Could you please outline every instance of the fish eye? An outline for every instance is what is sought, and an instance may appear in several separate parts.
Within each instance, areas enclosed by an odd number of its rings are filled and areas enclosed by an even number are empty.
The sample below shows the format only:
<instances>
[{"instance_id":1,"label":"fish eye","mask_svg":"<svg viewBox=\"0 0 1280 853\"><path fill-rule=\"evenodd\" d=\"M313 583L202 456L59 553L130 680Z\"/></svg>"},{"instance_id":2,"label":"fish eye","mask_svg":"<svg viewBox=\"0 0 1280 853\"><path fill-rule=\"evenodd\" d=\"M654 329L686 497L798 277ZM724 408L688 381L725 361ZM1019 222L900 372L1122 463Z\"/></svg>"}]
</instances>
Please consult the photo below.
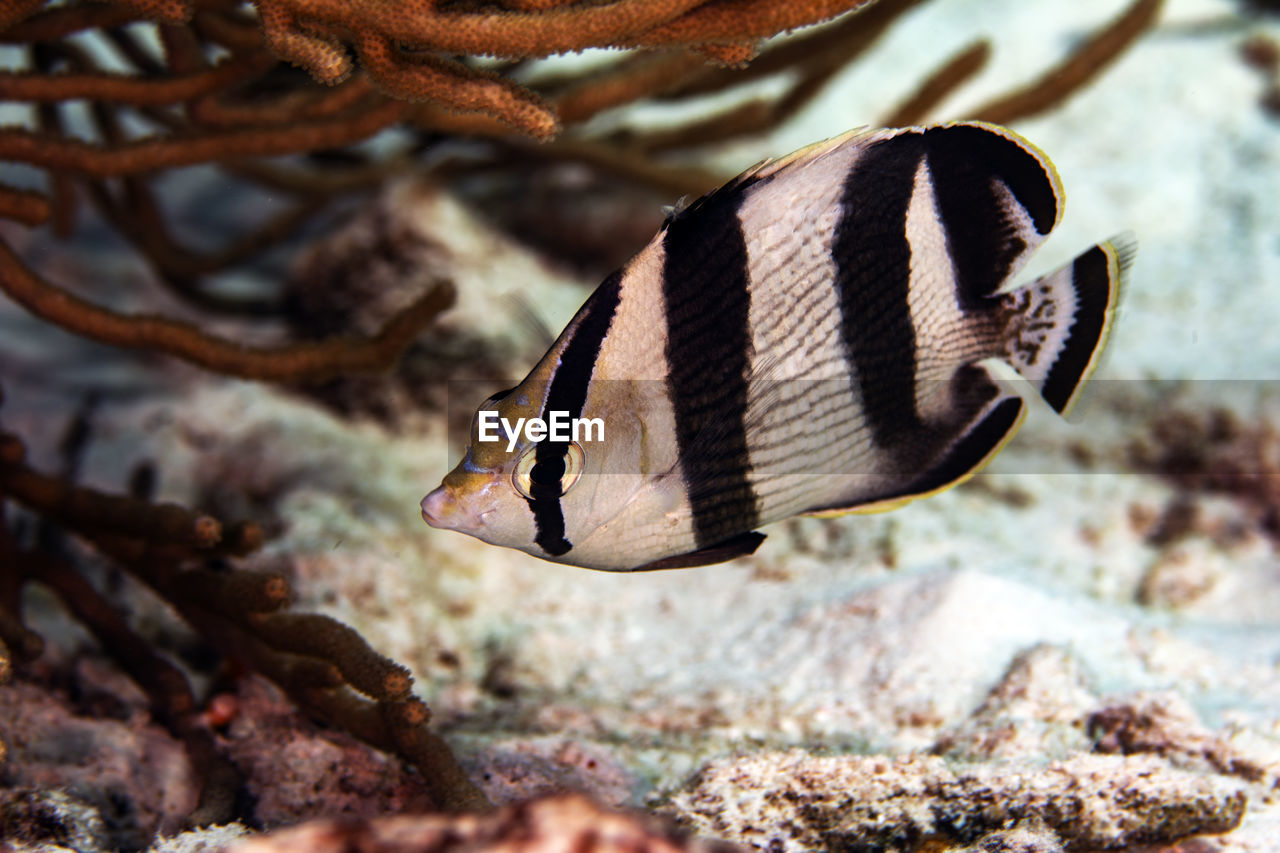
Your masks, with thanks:
<instances>
[{"instance_id":1,"label":"fish eye","mask_svg":"<svg viewBox=\"0 0 1280 853\"><path fill-rule=\"evenodd\" d=\"M582 472L585 454L578 442L562 443L563 454L537 461L537 444L527 450L518 461L512 476L513 485L520 494L529 499L554 495L563 496L577 482Z\"/></svg>"}]
</instances>

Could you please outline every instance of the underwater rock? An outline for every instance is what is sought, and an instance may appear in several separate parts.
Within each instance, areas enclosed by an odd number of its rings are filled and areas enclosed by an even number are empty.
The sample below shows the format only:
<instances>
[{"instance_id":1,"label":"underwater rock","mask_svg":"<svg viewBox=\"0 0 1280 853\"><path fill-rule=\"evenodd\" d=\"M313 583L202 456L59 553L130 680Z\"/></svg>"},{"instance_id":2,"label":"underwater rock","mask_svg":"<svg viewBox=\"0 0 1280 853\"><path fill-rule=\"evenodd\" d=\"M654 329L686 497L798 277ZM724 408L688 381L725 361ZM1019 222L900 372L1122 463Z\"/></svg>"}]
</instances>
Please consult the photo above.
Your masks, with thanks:
<instances>
[{"instance_id":1,"label":"underwater rock","mask_svg":"<svg viewBox=\"0 0 1280 853\"><path fill-rule=\"evenodd\" d=\"M508 742L500 741L483 749L470 763L482 769L478 783L491 802L500 805L566 791L590 793L595 800L608 807L622 807L633 804L637 782L635 776L612 750L603 744L553 737L542 737Z\"/></svg>"},{"instance_id":2,"label":"underwater rock","mask_svg":"<svg viewBox=\"0 0 1280 853\"><path fill-rule=\"evenodd\" d=\"M104 853L115 848L105 821L95 806L62 790L33 787L0 788L0 842L6 842L5 850L15 853L65 853Z\"/></svg>"},{"instance_id":3,"label":"underwater rock","mask_svg":"<svg viewBox=\"0 0 1280 853\"><path fill-rule=\"evenodd\" d=\"M726 839L767 851L899 851L977 842L986 835L1024 824L1050 831L1066 851L1109 849L1140 843L1167 843L1194 834L1226 832L1240 823L1247 798L1241 786L1225 779L1192 774L1153 757L1082 755L1047 765L949 765L940 758L864 756L817 757L790 751L714 761L671 801L670 811L699 834Z\"/></svg>"},{"instance_id":4,"label":"underwater rock","mask_svg":"<svg viewBox=\"0 0 1280 853\"><path fill-rule=\"evenodd\" d=\"M197 802L198 784L182 745L141 711L119 719L97 714L89 716L60 694L23 680L0 687L0 730L9 749L1 791L6 798L6 815L15 827L66 827L41 841L67 843L58 839L78 833L95 837L101 849L143 846L155 832L173 832ZM49 812L50 818L30 821L15 817L13 810L27 802L29 816ZM54 791L64 791L69 799L46 799Z\"/></svg>"},{"instance_id":5,"label":"underwater rock","mask_svg":"<svg viewBox=\"0 0 1280 853\"><path fill-rule=\"evenodd\" d=\"M1147 606L1177 609L1190 605L1206 596L1225 578L1230 568L1220 554L1216 553L1203 541L1179 544L1162 552L1144 573L1138 592L1138 601Z\"/></svg>"},{"instance_id":6,"label":"underwater rock","mask_svg":"<svg viewBox=\"0 0 1280 853\"><path fill-rule=\"evenodd\" d=\"M356 740L345 732L319 726L305 718L274 687L256 675L240 680L235 714L218 743L243 776L245 792L253 801L251 812L255 821L268 826L283 825L318 816L363 817L392 812L429 810L434 806L420 777L395 758Z\"/></svg>"},{"instance_id":7,"label":"underwater rock","mask_svg":"<svg viewBox=\"0 0 1280 853\"><path fill-rule=\"evenodd\" d=\"M1011 830L994 832L984 836L972 845L954 850L954 853L1063 853L1064 849L1051 831L1043 829L1016 828Z\"/></svg>"},{"instance_id":8,"label":"underwater rock","mask_svg":"<svg viewBox=\"0 0 1280 853\"><path fill-rule=\"evenodd\" d=\"M1165 758L1177 766L1239 777L1250 782L1270 782L1263 787L1273 787L1280 778L1280 748L1274 748L1270 756L1256 755L1239 748L1205 728L1185 699L1174 693L1150 694L1140 694L1108 704L1090 715L1088 721L1089 734L1096 740L1095 748L1098 752L1124 754L1154 754Z\"/></svg>"},{"instance_id":9,"label":"underwater rock","mask_svg":"<svg viewBox=\"0 0 1280 853\"><path fill-rule=\"evenodd\" d=\"M228 824L210 826L191 830L173 836L157 839L150 849L149 853L219 853L230 844L248 834L249 829L239 822Z\"/></svg>"},{"instance_id":10,"label":"underwater rock","mask_svg":"<svg viewBox=\"0 0 1280 853\"><path fill-rule=\"evenodd\" d=\"M580 795L564 795L525 802L485 815L440 815L400 816L348 821L321 820L230 846L225 853L346 853L355 849L365 853L484 853L557 853L570 850L576 853L606 853L613 850L634 853L729 853L740 848L721 843L684 838L661 819L605 810Z\"/></svg>"},{"instance_id":11,"label":"underwater rock","mask_svg":"<svg viewBox=\"0 0 1280 853\"><path fill-rule=\"evenodd\" d=\"M970 717L940 737L930 751L952 758L971 761L1018 758L1035 755L1047 758L1061 758L1090 747L1084 728L1085 719L1098 703L1079 660L1063 647L1040 643L1015 657L1002 678Z\"/></svg>"}]
</instances>

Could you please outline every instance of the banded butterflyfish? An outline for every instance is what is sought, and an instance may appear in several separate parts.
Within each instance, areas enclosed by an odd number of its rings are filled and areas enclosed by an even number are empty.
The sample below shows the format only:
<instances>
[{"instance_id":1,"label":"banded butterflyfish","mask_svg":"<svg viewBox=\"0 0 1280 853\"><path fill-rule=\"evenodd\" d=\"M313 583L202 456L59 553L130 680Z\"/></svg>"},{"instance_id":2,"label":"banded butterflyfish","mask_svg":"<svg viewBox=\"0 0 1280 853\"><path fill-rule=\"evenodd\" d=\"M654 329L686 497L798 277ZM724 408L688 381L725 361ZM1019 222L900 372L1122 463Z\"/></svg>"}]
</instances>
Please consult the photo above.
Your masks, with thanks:
<instances>
[{"instance_id":1,"label":"banded butterflyfish","mask_svg":"<svg viewBox=\"0 0 1280 853\"><path fill-rule=\"evenodd\" d=\"M1023 418L1025 402L990 369L996 360L1013 367L1059 413L1069 410L1104 345L1133 243L1124 237L1093 246L1066 266L1018 287L1010 280L1060 220L1064 196L1058 175L1043 153L1007 129L978 122L853 132L759 165L669 216L651 243L593 293L521 384L481 404L464 459L421 504L425 521L560 563L617 571L697 566L752 553L765 537L756 528L791 516L879 510L940 491L972 476L1010 439ZM560 417L603 426L592 436L512 430L510 425Z\"/></svg>"}]
</instances>

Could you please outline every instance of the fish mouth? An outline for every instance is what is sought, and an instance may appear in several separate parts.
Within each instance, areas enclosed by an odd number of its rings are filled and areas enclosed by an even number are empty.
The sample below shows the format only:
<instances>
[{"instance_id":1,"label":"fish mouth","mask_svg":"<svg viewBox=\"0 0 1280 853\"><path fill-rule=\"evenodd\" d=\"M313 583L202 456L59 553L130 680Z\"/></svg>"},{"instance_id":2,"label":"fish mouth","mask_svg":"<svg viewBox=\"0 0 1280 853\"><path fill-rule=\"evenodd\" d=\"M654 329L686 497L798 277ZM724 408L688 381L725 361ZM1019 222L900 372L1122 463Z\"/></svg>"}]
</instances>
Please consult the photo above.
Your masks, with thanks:
<instances>
[{"instance_id":1,"label":"fish mouth","mask_svg":"<svg viewBox=\"0 0 1280 853\"><path fill-rule=\"evenodd\" d=\"M488 513L475 514L467 510L460 504L452 490L442 485L425 496L420 503L422 519L433 528L471 532L478 531L483 525L483 516Z\"/></svg>"}]
</instances>

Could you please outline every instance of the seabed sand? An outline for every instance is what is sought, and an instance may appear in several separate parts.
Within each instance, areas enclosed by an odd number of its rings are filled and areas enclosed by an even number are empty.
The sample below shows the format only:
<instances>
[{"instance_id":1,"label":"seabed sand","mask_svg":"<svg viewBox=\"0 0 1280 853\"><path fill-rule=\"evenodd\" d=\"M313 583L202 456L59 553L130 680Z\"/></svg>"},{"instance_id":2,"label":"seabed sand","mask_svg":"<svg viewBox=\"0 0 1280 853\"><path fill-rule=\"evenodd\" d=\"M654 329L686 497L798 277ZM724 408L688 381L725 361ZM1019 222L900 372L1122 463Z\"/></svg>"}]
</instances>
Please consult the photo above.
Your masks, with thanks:
<instances>
[{"instance_id":1,"label":"seabed sand","mask_svg":"<svg viewBox=\"0 0 1280 853\"><path fill-rule=\"evenodd\" d=\"M1238 58L1246 28L1207 26L1238 11L1235 4L1178 0L1167 5L1162 24L1092 87L1052 113L1014 126L1053 158L1068 190L1067 216L1027 273L1048 270L1099 239L1130 229L1141 247L1100 380L1071 424L1040 408L993 466L965 487L886 515L775 524L757 555L725 565L628 577L558 566L423 525L416 505L456 458L439 416L410 416L401 431L338 419L300 396L166 366L166 394L102 406L98 439L86 459L85 482L115 489L141 455L157 458L164 497L190 503L220 486L273 494L283 530L249 565L292 558L298 609L326 612L354 626L376 649L411 667L436 720L495 802L573 786L608 804L656 807L702 834L779 850L834 848L864 837L888 846L937 831L960 847L990 832L1022 832L1043 850L1076 849L1161 842L1189 826L1221 831L1243 813L1243 825L1220 840L1223 851L1280 851L1280 540L1259 494L1280 492L1280 122L1259 110L1260 77ZM1053 60L1120 3L975 1L922 5L797 120L766 139L718 152L717 162L732 170L843 131L887 111L930 66L980 34L995 36L993 66L938 113L954 116ZM586 293L431 189L400 185L385 203L446 244L462 298L442 325L507 342L513 380L540 354L500 296L516 291L558 330ZM1216 409L1232 413L1239 433L1209 455L1236 472L1271 471L1244 491L1194 489L1208 478L1160 476L1171 423L1204 438ZM7 380L6 424L32 440L36 463L49 462L60 403L22 379ZM29 324L3 302L0 321L33 364L67 340Z\"/></svg>"}]
</instances>

